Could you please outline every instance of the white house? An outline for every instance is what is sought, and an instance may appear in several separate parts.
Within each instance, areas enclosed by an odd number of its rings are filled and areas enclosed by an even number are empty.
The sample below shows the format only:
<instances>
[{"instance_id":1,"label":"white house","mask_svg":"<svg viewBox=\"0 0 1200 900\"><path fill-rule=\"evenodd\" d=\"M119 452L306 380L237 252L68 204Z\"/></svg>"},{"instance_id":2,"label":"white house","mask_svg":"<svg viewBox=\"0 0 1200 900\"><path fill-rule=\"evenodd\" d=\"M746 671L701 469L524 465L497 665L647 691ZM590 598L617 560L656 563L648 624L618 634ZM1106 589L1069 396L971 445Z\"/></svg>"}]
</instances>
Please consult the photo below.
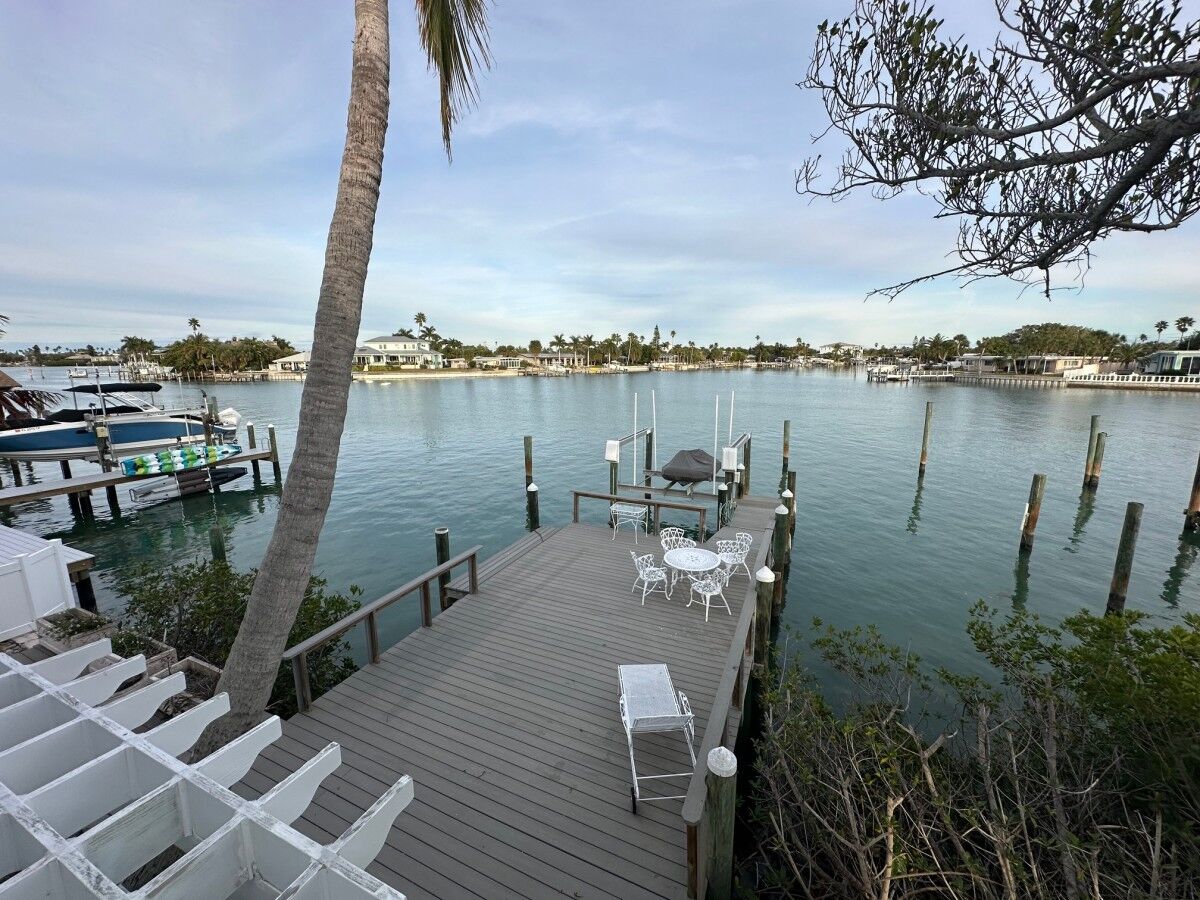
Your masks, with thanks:
<instances>
[{"instance_id":1,"label":"white house","mask_svg":"<svg viewBox=\"0 0 1200 900\"><path fill-rule=\"evenodd\" d=\"M443 368L443 355L438 351L433 349L430 341L399 334L391 334L368 339L355 351L355 365L364 367L379 366L393 366L415 368Z\"/></svg>"},{"instance_id":2,"label":"white house","mask_svg":"<svg viewBox=\"0 0 1200 900\"><path fill-rule=\"evenodd\" d=\"M1166 375L1200 375L1200 348L1191 350L1161 350L1154 353L1147 359L1144 369L1145 374Z\"/></svg>"},{"instance_id":3,"label":"white house","mask_svg":"<svg viewBox=\"0 0 1200 900\"><path fill-rule=\"evenodd\" d=\"M816 350L818 354L838 354L844 352L848 352L854 356L860 356L864 348L860 345L842 342L835 342L835 343L818 346Z\"/></svg>"},{"instance_id":4,"label":"white house","mask_svg":"<svg viewBox=\"0 0 1200 900\"><path fill-rule=\"evenodd\" d=\"M311 358L311 354L308 350L277 359L268 364L269 371L282 372L306 372Z\"/></svg>"}]
</instances>

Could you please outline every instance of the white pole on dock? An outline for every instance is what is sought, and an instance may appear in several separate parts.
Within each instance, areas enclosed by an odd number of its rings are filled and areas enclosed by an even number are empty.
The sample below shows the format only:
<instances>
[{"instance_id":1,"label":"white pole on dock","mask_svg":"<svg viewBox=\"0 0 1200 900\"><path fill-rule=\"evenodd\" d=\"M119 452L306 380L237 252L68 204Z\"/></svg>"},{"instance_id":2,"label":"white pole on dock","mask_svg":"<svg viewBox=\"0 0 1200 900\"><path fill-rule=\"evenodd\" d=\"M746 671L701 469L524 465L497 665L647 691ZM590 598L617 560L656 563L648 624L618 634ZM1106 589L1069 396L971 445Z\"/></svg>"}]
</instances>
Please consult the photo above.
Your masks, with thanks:
<instances>
[{"instance_id":1,"label":"white pole on dock","mask_svg":"<svg viewBox=\"0 0 1200 900\"><path fill-rule=\"evenodd\" d=\"M731 391L731 395L729 417L728 443L732 444L735 398L735 391Z\"/></svg>"},{"instance_id":2,"label":"white pole on dock","mask_svg":"<svg viewBox=\"0 0 1200 900\"><path fill-rule=\"evenodd\" d=\"M652 428L654 435L654 442L652 446L652 464L654 469L658 471L657 458L657 452L660 442L656 418L656 396L653 389L651 393L652 401Z\"/></svg>"},{"instance_id":3,"label":"white pole on dock","mask_svg":"<svg viewBox=\"0 0 1200 900\"><path fill-rule=\"evenodd\" d=\"M638 418L637 414L638 408L638 396L636 392L634 393L633 414L633 443L631 461L631 482L636 483L638 479L636 471L637 461L637 451L638 447L637 440L637 424Z\"/></svg>"},{"instance_id":4,"label":"white pole on dock","mask_svg":"<svg viewBox=\"0 0 1200 900\"><path fill-rule=\"evenodd\" d=\"M716 395L715 400L714 427L714 445L712 474L713 494L716 495L717 491L717 458L719 451L719 395Z\"/></svg>"}]
</instances>

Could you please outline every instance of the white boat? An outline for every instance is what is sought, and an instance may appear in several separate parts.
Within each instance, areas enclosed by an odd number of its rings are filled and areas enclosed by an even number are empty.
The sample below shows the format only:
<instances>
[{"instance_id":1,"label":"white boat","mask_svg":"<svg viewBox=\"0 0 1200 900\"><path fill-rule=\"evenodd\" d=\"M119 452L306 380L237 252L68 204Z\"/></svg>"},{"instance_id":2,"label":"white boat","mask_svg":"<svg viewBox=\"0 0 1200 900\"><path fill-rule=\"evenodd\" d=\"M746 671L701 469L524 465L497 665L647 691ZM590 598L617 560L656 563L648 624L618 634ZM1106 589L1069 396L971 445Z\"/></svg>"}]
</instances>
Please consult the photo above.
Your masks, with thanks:
<instances>
[{"instance_id":1,"label":"white boat","mask_svg":"<svg viewBox=\"0 0 1200 900\"><path fill-rule=\"evenodd\" d=\"M99 459L94 426L101 423L107 427L113 456L134 455L166 447L205 442L205 411L201 408L163 409L133 393L153 393L162 389L158 383L116 383L79 385L66 389L76 401L75 407L57 410L43 417L7 421L6 427L0 428L0 458L35 461ZM214 438L222 442L235 438L240 417L235 410L226 409L211 427ZM78 395L96 395L84 409L78 408Z\"/></svg>"}]
</instances>

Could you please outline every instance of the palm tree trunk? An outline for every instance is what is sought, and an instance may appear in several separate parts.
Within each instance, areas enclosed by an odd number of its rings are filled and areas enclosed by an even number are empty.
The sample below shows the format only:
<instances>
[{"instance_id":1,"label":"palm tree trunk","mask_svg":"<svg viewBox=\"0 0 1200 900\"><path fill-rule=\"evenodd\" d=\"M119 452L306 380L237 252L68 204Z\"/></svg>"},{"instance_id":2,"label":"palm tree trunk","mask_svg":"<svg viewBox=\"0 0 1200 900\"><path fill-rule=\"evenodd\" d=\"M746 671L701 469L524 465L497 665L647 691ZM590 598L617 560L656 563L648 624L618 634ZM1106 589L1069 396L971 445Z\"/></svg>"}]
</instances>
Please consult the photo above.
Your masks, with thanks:
<instances>
[{"instance_id":1,"label":"palm tree trunk","mask_svg":"<svg viewBox=\"0 0 1200 900\"><path fill-rule=\"evenodd\" d=\"M347 131L315 319L313 350L301 400L296 446L282 495L277 521L242 622L217 689L230 695L231 712L208 730L199 749L207 753L258 723L266 707L286 643L311 575L316 549L330 500L344 423L380 186L389 102L389 41L387 0L355 0L355 31Z\"/></svg>"}]
</instances>

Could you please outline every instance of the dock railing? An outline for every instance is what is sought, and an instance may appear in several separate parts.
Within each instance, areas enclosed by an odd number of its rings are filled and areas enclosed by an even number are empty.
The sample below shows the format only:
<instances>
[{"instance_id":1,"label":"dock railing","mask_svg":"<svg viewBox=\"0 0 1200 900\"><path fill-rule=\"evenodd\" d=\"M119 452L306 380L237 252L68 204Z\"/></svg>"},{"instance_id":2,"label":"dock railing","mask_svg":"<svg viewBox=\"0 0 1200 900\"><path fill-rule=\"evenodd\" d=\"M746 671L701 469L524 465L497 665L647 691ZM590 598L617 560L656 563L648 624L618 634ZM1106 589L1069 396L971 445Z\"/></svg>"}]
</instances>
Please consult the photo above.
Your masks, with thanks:
<instances>
[{"instance_id":1,"label":"dock railing","mask_svg":"<svg viewBox=\"0 0 1200 900\"><path fill-rule=\"evenodd\" d=\"M701 743L696 753L697 764L691 778L682 809L682 816L685 825L688 875L687 897L702 900L707 894L711 839L707 790L708 756L712 750L727 743L733 714L740 715L750 683L755 655L757 610L756 595L757 582L752 580L743 603ZM769 563L771 542L765 542L756 555L752 572Z\"/></svg>"},{"instance_id":2,"label":"dock railing","mask_svg":"<svg viewBox=\"0 0 1200 900\"><path fill-rule=\"evenodd\" d=\"M418 590L421 598L422 628L432 625L432 584L464 562L468 567L468 593L476 593L478 589L478 555L483 545L477 545L462 552L409 581L285 651L281 659L291 664L296 693L298 710L302 712L310 707L313 699L307 662L307 654L338 638L359 624L365 625L369 663L378 663L381 655L377 616L381 611Z\"/></svg>"},{"instance_id":3,"label":"dock railing","mask_svg":"<svg viewBox=\"0 0 1200 900\"><path fill-rule=\"evenodd\" d=\"M658 499L637 497L607 493L592 492L573 490L572 522L579 523L580 499L604 500L610 504L619 502L646 506L650 508L650 520L648 524L649 533L657 534L661 524L661 509L672 509L689 512L697 513L699 522L698 526L702 541L707 539L707 507Z\"/></svg>"}]
</instances>

